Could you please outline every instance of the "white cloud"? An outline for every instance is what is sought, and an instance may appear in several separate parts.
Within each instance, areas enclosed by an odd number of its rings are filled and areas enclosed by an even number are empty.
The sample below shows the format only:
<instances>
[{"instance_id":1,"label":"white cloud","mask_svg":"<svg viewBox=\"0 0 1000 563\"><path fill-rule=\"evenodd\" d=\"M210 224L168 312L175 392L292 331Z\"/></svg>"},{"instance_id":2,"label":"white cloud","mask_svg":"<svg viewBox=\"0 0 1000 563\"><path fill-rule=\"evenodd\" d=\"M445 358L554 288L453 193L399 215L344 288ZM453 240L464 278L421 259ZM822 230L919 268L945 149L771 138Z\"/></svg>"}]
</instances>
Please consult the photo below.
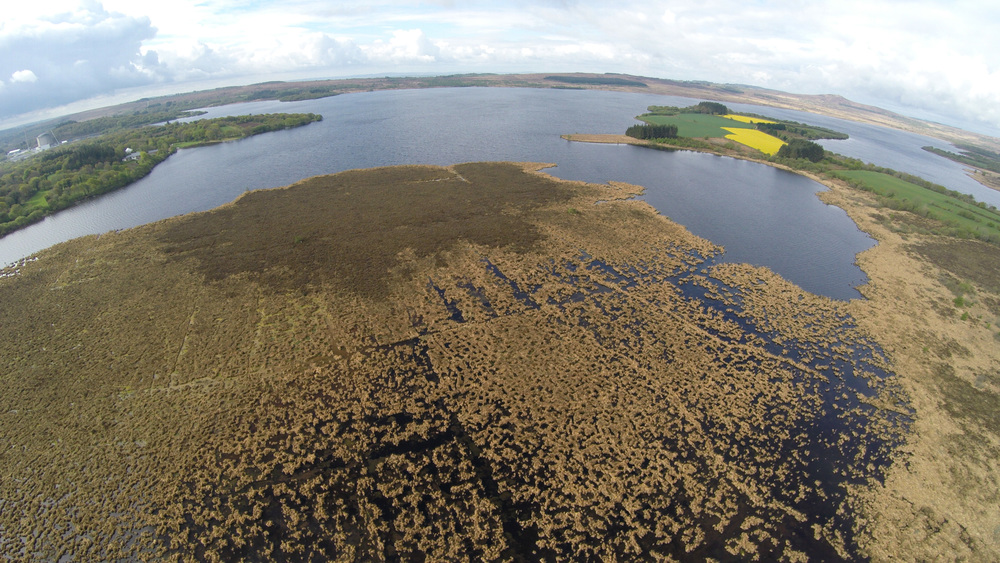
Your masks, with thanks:
<instances>
[{"instance_id":1,"label":"white cloud","mask_svg":"<svg viewBox=\"0 0 1000 563\"><path fill-rule=\"evenodd\" d=\"M140 85L156 79L138 69L139 51L142 41L154 35L155 31L148 19L130 17L105 11L99 3L87 2L73 10L61 11L55 10L49 15L33 16L22 11L0 26L0 76L11 76L10 82L0 98L0 116L56 105L99 94L118 88Z\"/></svg>"},{"instance_id":2,"label":"white cloud","mask_svg":"<svg viewBox=\"0 0 1000 563\"><path fill-rule=\"evenodd\" d=\"M1000 125L1000 53L994 37L1000 18L1000 5L988 0L957 0L946 4L932 0L822 0L791 5L782 0L706 0L696 3L673 0L512 0L440 1L419 3L403 0L284 0L175 0L153 3L130 0L48 0L11 6L0 23L0 77L11 77L0 92L0 115L137 85L294 72L328 76L356 72L411 72L502 71L506 70L622 72L669 78L752 84L803 93L838 93L864 101L935 110ZM30 68L35 82L14 81L14 73Z\"/></svg>"},{"instance_id":3,"label":"white cloud","mask_svg":"<svg viewBox=\"0 0 1000 563\"><path fill-rule=\"evenodd\" d=\"M37 81L38 79L34 72L29 69L25 69L17 71L12 74L10 79L12 83L32 83Z\"/></svg>"},{"instance_id":4,"label":"white cloud","mask_svg":"<svg viewBox=\"0 0 1000 563\"><path fill-rule=\"evenodd\" d=\"M386 42L378 40L365 50L370 60L374 62L381 62L394 64L415 62L430 63L437 61L441 56L441 52L437 45L431 42L419 28L409 30L396 30L392 32L392 37Z\"/></svg>"}]
</instances>

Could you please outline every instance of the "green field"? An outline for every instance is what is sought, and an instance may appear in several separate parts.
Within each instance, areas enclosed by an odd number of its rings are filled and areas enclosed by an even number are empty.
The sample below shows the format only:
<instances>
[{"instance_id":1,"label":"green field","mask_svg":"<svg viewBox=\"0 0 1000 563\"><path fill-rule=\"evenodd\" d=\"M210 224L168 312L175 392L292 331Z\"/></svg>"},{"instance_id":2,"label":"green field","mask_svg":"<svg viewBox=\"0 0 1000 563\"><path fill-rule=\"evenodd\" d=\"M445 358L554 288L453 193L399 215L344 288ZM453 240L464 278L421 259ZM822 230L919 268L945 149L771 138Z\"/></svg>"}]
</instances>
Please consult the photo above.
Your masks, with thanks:
<instances>
[{"instance_id":1,"label":"green field","mask_svg":"<svg viewBox=\"0 0 1000 563\"><path fill-rule=\"evenodd\" d=\"M722 127L756 129L753 125L714 115L694 113L685 113L671 116L663 115L653 115L647 114L639 117L644 121L658 125L677 125L679 137L692 137L696 138L713 137L723 138L732 133L723 129Z\"/></svg>"},{"instance_id":2,"label":"green field","mask_svg":"<svg viewBox=\"0 0 1000 563\"><path fill-rule=\"evenodd\" d=\"M1000 242L1000 213L982 204L976 205L948 194L935 191L884 173L864 170L844 170L835 173L841 178L859 183L861 187L878 195L886 206L896 209L911 211L925 217L943 222L953 229L946 234L967 237L972 237L994 242Z\"/></svg>"},{"instance_id":3,"label":"green field","mask_svg":"<svg viewBox=\"0 0 1000 563\"><path fill-rule=\"evenodd\" d=\"M48 192L47 190L38 192L25 203L25 207L30 210L39 209L44 209L49 207L45 196Z\"/></svg>"}]
</instances>

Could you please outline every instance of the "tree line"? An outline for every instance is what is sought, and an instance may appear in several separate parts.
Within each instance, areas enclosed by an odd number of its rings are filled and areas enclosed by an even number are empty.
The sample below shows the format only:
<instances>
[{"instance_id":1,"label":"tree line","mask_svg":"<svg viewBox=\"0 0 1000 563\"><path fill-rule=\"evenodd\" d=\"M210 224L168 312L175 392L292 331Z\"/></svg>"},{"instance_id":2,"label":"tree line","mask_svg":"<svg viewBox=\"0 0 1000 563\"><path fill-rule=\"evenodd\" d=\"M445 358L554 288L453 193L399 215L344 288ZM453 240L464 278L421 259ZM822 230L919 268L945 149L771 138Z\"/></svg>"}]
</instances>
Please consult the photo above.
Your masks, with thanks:
<instances>
[{"instance_id":1,"label":"tree line","mask_svg":"<svg viewBox=\"0 0 1000 563\"><path fill-rule=\"evenodd\" d=\"M642 124L644 125L634 125L626 129L626 135L638 139L652 139L677 138L678 134L678 127L672 124L668 125Z\"/></svg>"},{"instance_id":2,"label":"tree line","mask_svg":"<svg viewBox=\"0 0 1000 563\"><path fill-rule=\"evenodd\" d=\"M796 138L803 138L808 140L831 139L837 139L841 140L848 139L850 135L827 128L805 124L793 121L783 120L778 120L778 123L764 123L760 122L754 123L757 129L787 141ZM741 114L748 117L772 120L772 118L767 118L753 114Z\"/></svg>"},{"instance_id":3,"label":"tree line","mask_svg":"<svg viewBox=\"0 0 1000 563\"><path fill-rule=\"evenodd\" d=\"M163 161L180 147L187 147L246 137L262 133L300 126L323 119L318 114L270 114L235 116L120 130L93 138L70 143L45 151L21 161L0 163L0 236L31 223L82 200L122 188L147 175L155 165Z\"/></svg>"},{"instance_id":4,"label":"tree line","mask_svg":"<svg viewBox=\"0 0 1000 563\"><path fill-rule=\"evenodd\" d=\"M776 155L779 158L802 159L806 159L814 163L819 162L825 157L825 150L821 145L804 139L793 139L782 145Z\"/></svg>"}]
</instances>

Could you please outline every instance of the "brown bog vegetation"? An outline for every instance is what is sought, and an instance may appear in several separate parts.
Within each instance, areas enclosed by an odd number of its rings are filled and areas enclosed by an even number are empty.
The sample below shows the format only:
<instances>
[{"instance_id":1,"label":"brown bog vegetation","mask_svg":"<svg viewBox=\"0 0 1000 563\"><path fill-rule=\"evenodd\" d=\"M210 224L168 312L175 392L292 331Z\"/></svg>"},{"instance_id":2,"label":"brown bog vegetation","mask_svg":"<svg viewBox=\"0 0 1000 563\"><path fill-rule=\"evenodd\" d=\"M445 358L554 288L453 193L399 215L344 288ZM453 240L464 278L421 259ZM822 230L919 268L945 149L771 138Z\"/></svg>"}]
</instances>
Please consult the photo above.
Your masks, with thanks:
<instances>
[{"instance_id":1,"label":"brown bog vegetation","mask_svg":"<svg viewBox=\"0 0 1000 563\"><path fill-rule=\"evenodd\" d=\"M480 163L448 167L402 167L349 172L307 180L284 189L253 192L218 210L62 244L0 277L0 557L21 560L200 560L563 559L857 560L870 530L855 517L888 470L914 414L881 349L850 315L846 304L811 295L757 267L712 264L720 249L629 198L639 187L560 182L537 172L538 164Z\"/></svg>"}]
</instances>

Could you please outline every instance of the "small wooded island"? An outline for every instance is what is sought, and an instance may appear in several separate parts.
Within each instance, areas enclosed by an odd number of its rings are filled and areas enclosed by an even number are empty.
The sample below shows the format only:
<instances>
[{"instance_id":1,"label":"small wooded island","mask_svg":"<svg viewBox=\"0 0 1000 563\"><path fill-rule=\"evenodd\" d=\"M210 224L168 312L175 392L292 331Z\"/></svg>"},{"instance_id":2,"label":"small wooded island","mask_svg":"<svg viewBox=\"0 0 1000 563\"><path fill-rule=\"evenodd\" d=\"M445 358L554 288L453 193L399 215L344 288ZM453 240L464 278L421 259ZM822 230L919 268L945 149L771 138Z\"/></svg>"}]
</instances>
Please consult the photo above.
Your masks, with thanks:
<instances>
[{"instance_id":1,"label":"small wooded island","mask_svg":"<svg viewBox=\"0 0 1000 563\"><path fill-rule=\"evenodd\" d=\"M34 222L86 199L124 187L147 175L158 164L180 149L233 140L268 132L297 127L323 119L317 114L270 114L223 117L183 123L174 121L159 125L149 125L150 120L173 119L197 114L190 112L152 112L144 114L103 118L81 123L68 123L39 138L39 147L30 151L16 151L12 157L0 163L0 236ZM47 139L55 145L50 147L40 144ZM59 138L72 139L61 144Z\"/></svg>"}]
</instances>

